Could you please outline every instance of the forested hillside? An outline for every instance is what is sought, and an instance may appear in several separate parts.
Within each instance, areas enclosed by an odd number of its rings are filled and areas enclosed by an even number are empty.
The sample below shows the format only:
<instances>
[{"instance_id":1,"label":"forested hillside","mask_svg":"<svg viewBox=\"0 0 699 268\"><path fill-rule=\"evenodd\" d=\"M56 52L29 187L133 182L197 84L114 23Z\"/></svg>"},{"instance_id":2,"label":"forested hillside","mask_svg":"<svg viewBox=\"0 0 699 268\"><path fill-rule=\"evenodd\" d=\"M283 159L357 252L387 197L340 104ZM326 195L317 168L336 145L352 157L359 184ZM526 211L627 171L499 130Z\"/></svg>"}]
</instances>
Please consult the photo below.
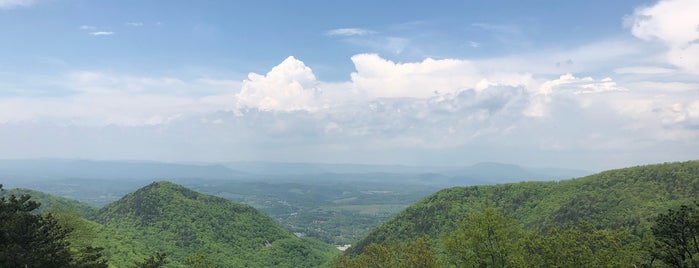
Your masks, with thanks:
<instances>
[{"instance_id":1,"label":"forested hillside","mask_svg":"<svg viewBox=\"0 0 699 268\"><path fill-rule=\"evenodd\" d=\"M347 252L347 256L358 256L370 246L372 253L379 246L388 246L403 243L415 243L421 239L429 239L433 245L442 249L434 249L435 253L442 252L441 258L448 259L444 249L447 245L448 237L454 237L485 219L497 222L511 220L513 226L531 234L557 234L558 230L581 234L598 235L602 232L607 232L608 238L627 245L623 249L626 255L638 255L635 261L640 262L649 261L642 256L641 240L652 236L652 227L656 218L670 209L686 205L692 207L699 193L699 161L660 164L613 170L581 178L556 182L526 182L488 186L454 187L437 192L408 208L372 231ZM522 234L521 239L533 241L537 240Z\"/></svg>"},{"instance_id":2,"label":"forested hillside","mask_svg":"<svg viewBox=\"0 0 699 268\"><path fill-rule=\"evenodd\" d=\"M37 213L44 213L53 210L72 210L77 212L82 216L86 218L95 218L98 208L86 203L67 198L57 196L29 189L18 188L16 189L12 189L0 191L0 197L7 197L11 195L19 196L26 195L31 196L31 199L41 204L34 212Z\"/></svg>"},{"instance_id":3,"label":"forested hillside","mask_svg":"<svg viewBox=\"0 0 699 268\"><path fill-rule=\"evenodd\" d=\"M167 182L156 182L127 195L117 202L107 205L98 212L97 221L105 227L100 238L105 246L106 255L111 264L121 267L120 263L127 264L134 259L138 259L157 252L167 253L173 266L184 264L188 258L204 258L221 267L288 267L319 266L333 256L333 248L318 242L309 241L298 238L278 225L270 218L250 206L231 202L222 198L201 194L180 186Z\"/></svg>"},{"instance_id":4,"label":"forested hillside","mask_svg":"<svg viewBox=\"0 0 699 268\"><path fill-rule=\"evenodd\" d=\"M43 228L52 228L58 234L53 242L65 257L57 259L51 256L49 263L70 262L74 259L93 259L107 262L110 267L131 267L164 262L166 267L316 267L324 265L340 252L333 247L311 239L299 238L280 226L267 216L248 205L235 203L225 199L199 193L169 182L155 182L132 193L98 211L82 203L25 189L3 191L2 195L8 198L8 208L17 207L22 211L43 214L37 218L51 224L44 227L37 226L37 232ZM30 247L34 240L30 239L15 247L9 247L7 252L0 250L0 259L5 260L3 256L29 256L33 251L12 250ZM4 219L1 223L18 228L22 227ZM2 216L27 218L21 214L17 216L3 212Z\"/></svg>"},{"instance_id":5,"label":"forested hillside","mask_svg":"<svg viewBox=\"0 0 699 268\"><path fill-rule=\"evenodd\" d=\"M218 197L202 194L169 182L152 183L98 210L86 204L25 189L2 190L2 236L8 238L0 249L0 264L7 264L21 256L28 262L27 256L42 254L48 257L39 259L43 264L62 263L71 267L140 267L164 263L165 267L313 267L333 265L339 267L624 267L691 267L699 262L699 198L699 161L642 166L608 171L582 178L555 182L528 182L484 186L456 187L442 190L414 204L372 231L342 256L331 246L312 239L297 237L254 208ZM31 244L38 241L51 247L32 249ZM17 235L23 230L33 231L29 236ZM24 228L25 222L33 222L30 228ZM45 255L53 251L60 255Z\"/></svg>"}]
</instances>

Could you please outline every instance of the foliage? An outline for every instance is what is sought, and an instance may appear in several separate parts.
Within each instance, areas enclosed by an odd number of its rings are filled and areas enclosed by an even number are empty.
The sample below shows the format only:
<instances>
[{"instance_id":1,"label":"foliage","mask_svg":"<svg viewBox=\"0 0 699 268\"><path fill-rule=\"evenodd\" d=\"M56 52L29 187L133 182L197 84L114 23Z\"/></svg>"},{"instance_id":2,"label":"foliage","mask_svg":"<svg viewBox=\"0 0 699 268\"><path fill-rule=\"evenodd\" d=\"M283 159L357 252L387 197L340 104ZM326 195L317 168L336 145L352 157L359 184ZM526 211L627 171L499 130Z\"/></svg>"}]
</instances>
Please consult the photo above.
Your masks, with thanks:
<instances>
[{"instance_id":1,"label":"foliage","mask_svg":"<svg viewBox=\"0 0 699 268\"><path fill-rule=\"evenodd\" d=\"M283 226L293 232L317 239L332 245L341 245L353 243L361 238L371 229L377 226L410 205L440 189L436 186L414 181L406 182L408 176L398 176L394 174L323 174L319 175L306 175L291 178L286 177L261 178L254 181L221 181L191 182L195 190L221 197L237 202L248 204L270 216Z\"/></svg>"},{"instance_id":2,"label":"foliage","mask_svg":"<svg viewBox=\"0 0 699 268\"><path fill-rule=\"evenodd\" d=\"M184 260L184 264L188 267L193 268L215 268L216 266L207 256L206 254L202 253L198 253L186 257Z\"/></svg>"},{"instance_id":3,"label":"foliage","mask_svg":"<svg viewBox=\"0 0 699 268\"><path fill-rule=\"evenodd\" d=\"M164 253L156 252L156 253L141 261L139 261L135 262L135 267L138 268L157 268L162 267L168 263L166 256L168 256Z\"/></svg>"},{"instance_id":4,"label":"foliage","mask_svg":"<svg viewBox=\"0 0 699 268\"><path fill-rule=\"evenodd\" d=\"M442 190L412 205L370 232L346 252L351 256L359 255L367 245L374 243L384 243L390 241L411 241L426 235L436 239L457 229L460 222L464 221L471 212L482 210L487 207L499 208L505 214L512 218L524 228L536 230L547 230L555 226L562 226L569 223L589 222L599 229L627 230L632 234L639 237L650 234L652 216L678 204L689 203L699 194L699 161L688 162L671 163L643 166L607 171L582 178L555 182L526 182L486 186L455 187Z\"/></svg>"},{"instance_id":5,"label":"foliage","mask_svg":"<svg viewBox=\"0 0 699 268\"><path fill-rule=\"evenodd\" d=\"M201 252L206 252L206 259L218 267L306 267L319 266L332 258L336 249L326 245L308 243L282 228L273 220L250 206L231 202L222 198L201 194L170 182L156 182L127 195L120 200L104 207L99 211L97 219L104 226L98 238L104 246L112 266L123 267L137 259L143 259L145 253L155 251L166 253L169 257L169 266L176 267L195 260L190 257Z\"/></svg>"},{"instance_id":6,"label":"foliage","mask_svg":"<svg viewBox=\"0 0 699 268\"><path fill-rule=\"evenodd\" d=\"M40 203L32 200L30 195L22 195L18 197L13 194L0 196L0 267L106 267L106 263L102 258L101 248L86 247L72 252L68 238L73 228L63 225L51 214L41 215L32 213L40 207ZM2 185L0 185L0 191L2 191Z\"/></svg>"},{"instance_id":7,"label":"foliage","mask_svg":"<svg viewBox=\"0 0 699 268\"><path fill-rule=\"evenodd\" d=\"M363 259L382 260L379 249L398 243L410 243L426 235L435 241L434 252L441 265L461 267L580 267L663 266L652 260L670 256L680 256L678 252L686 253L675 262L687 266L699 260L699 256L689 248L697 246L691 243L683 244L678 235L689 237L699 231L691 221L698 217L693 209L682 208L657 218L654 227L654 216L672 207L692 202L699 194L699 161L689 161L636 167L609 171L582 178L556 182L526 182L488 186L456 187L440 191L409 207L371 232L346 252L345 256L336 260L335 265L340 266ZM654 256L646 253L646 245L656 245ZM659 242L654 242L653 235L659 235Z\"/></svg>"},{"instance_id":8,"label":"foliage","mask_svg":"<svg viewBox=\"0 0 699 268\"><path fill-rule=\"evenodd\" d=\"M439 263L434 253L433 242L427 235L411 243L392 243L384 245L374 244L369 245L363 253L359 257L353 258L346 256L341 256L337 258L333 264L333 267L344 268L362 268L366 267L381 268L433 268L440 267Z\"/></svg>"},{"instance_id":9,"label":"foliage","mask_svg":"<svg viewBox=\"0 0 699 268\"><path fill-rule=\"evenodd\" d=\"M459 226L457 230L451 233L442 239L453 264L460 267L520 267L524 260L523 237L524 233L513 219L507 217L499 210L492 208L488 208L482 211L475 211Z\"/></svg>"},{"instance_id":10,"label":"foliage","mask_svg":"<svg viewBox=\"0 0 699 268\"><path fill-rule=\"evenodd\" d=\"M587 223L567 224L561 229L554 227L545 233L525 231L512 219L503 214L499 209L487 208L482 211L475 211L452 232L437 240L438 246L432 246L428 236L424 236L407 247L396 246L396 241L384 244L371 243L358 257L341 256L334 262L334 267L437 267L441 266L456 267L619 267L645 263L640 245L635 237L623 231L599 230ZM400 260L411 260L406 262L396 261L398 255ZM440 246L444 249L443 253L438 250Z\"/></svg>"},{"instance_id":11,"label":"foliage","mask_svg":"<svg viewBox=\"0 0 699 268\"><path fill-rule=\"evenodd\" d=\"M69 209L73 210L85 218L92 219L96 215L98 208L88 204L68 198L47 194L46 193L29 189L16 188L0 192L0 197L4 196L9 197L10 195L21 196L26 195L31 197L31 200L41 204L42 205L32 212L40 214L42 213L51 212L55 210Z\"/></svg>"},{"instance_id":12,"label":"foliage","mask_svg":"<svg viewBox=\"0 0 699 268\"><path fill-rule=\"evenodd\" d=\"M624 231L597 229L591 224L584 222L576 224L567 224L561 228L553 227L544 234L537 234L531 235L524 241L529 263L539 267L620 267L632 264L643 264L642 252L638 238Z\"/></svg>"},{"instance_id":13,"label":"foliage","mask_svg":"<svg viewBox=\"0 0 699 268\"><path fill-rule=\"evenodd\" d=\"M665 213L659 215L655 220L655 224L651 229L656 240L651 251L651 254L666 264L675 267L699 267L699 209L699 205L695 202L693 206L682 205L676 209L670 209Z\"/></svg>"}]
</instances>

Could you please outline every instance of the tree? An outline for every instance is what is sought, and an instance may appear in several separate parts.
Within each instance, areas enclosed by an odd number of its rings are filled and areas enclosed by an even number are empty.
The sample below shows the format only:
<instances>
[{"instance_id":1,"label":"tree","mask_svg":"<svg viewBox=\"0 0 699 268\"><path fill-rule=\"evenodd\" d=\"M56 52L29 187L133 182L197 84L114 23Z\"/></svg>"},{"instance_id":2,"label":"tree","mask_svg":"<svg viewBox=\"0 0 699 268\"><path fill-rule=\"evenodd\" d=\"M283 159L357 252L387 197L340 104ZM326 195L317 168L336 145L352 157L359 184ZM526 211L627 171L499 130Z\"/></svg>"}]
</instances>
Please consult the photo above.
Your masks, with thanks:
<instances>
[{"instance_id":1,"label":"tree","mask_svg":"<svg viewBox=\"0 0 699 268\"><path fill-rule=\"evenodd\" d=\"M166 253L157 252L156 253L139 262L135 262L135 267L138 268L158 268L163 266L169 262L166 258Z\"/></svg>"},{"instance_id":2,"label":"tree","mask_svg":"<svg viewBox=\"0 0 699 268\"><path fill-rule=\"evenodd\" d=\"M40 207L40 203L30 200L32 196L26 195L17 196L11 195L7 197L0 197L0 267L47 267L96 268L108 268L107 262L103 257L101 248L97 248L90 245L83 245L79 248L71 247L70 236L78 225L67 225L63 219L51 213L44 215L32 213ZM81 217L77 220L85 221ZM1 183L0 191L3 191Z\"/></svg>"},{"instance_id":3,"label":"tree","mask_svg":"<svg viewBox=\"0 0 699 268\"><path fill-rule=\"evenodd\" d=\"M612 230L598 229L586 222L575 224L569 223L561 228L553 227L549 229L545 235L532 235L525 243L528 253L539 267L613 267L634 266L643 262L636 252L637 243L636 238L626 232Z\"/></svg>"},{"instance_id":4,"label":"tree","mask_svg":"<svg viewBox=\"0 0 699 268\"><path fill-rule=\"evenodd\" d=\"M95 247L93 244L96 239L99 225L84 218L80 214L76 209L67 207L57 206L53 206L49 211L61 227L72 231L67 234L66 239L70 244L69 249L72 256L71 267L80 267L103 268L108 267L107 261L103 255L104 248L100 247Z\"/></svg>"},{"instance_id":5,"label":"tree","mask_svg":"<svg viewBox=\"0 0 699 268\"><path fill-rule=\"evenodd\" d=\"M656 240L651 251L651 255L669 265L675 267L699 267L699 212L697 208L699 204L695 203L694 206L683 205L676 209L669 209L666 214L661 214L655 219L655 223L651 230Z\"/></svg>"},{"instance_id":6,"label":"tree","mask_svg":"<svg viewBox=\"0 0 699 268\"><path fill-rule=\"evenodd\" d=\"M459 267L520 267L524 265L524 251L521 242L524 233L517 223L512 219L505 216L500 210L493 208L487 208L481 212L477 211L471 213L465 221L461 223L459 228L444 238L446 250L449 256L449 261Z\"/></svg>"},{"instance_id":7,"label":"tree","mask_svg":"<svg viewBox=\"0 0 699 268\"><path fill-rule=\"evenodd\" d=\"M216 267L215 263L208 258L206 254L202 253L198 253L186 257L184 260L185 265L187 265L187 267L194 268L212 268Z\"/></svg>"},{"instance_id":8,"label":"tree","mask_svg":"<svg viewBox=\"0 0 699 268\"><path fill-rule=\"evenodd\" d=\"M51 214L43 215L36 215L31 213L41 205L31 200L29 195L16 196L11 194L8 198L0 197L0 267L69 267L72 259L69 249L69 244L65 239L70 230L61 227ZM0 191L2 191L2 185L0 185Z\"/></svg>"},{"instance_id":9,"label":"tree","mask_svg":"<svg viewBox=\"0 0 699 268\"><path fill-rule=\"evenodd\" d=\"M425 235L416 241L408 245L403 251L400 255L399 263L398 267L415 268L435 268L440 266L435 257L432 245L432 239L428 236Z\"/></svg>"}]
</instances>

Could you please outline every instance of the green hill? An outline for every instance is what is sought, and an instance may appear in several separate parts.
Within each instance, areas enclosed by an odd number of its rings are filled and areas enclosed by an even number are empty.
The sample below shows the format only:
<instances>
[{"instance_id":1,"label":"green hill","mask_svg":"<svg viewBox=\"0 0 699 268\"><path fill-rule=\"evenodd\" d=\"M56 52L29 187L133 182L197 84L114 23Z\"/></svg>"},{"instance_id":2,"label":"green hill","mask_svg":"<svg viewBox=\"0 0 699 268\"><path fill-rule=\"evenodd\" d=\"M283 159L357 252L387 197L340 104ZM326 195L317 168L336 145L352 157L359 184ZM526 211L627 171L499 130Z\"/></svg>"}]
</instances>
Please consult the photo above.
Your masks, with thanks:
<instances>
[{"instance_id":1,"label":"green hill","mask_svg":"<svg viewBox=\"0 0 699 268\"><path fill-rule=\"evenodd\" d=\"M111 265L121 268L156 252L166 253L170 261L169 266L176 267L186 263L186 259L201 258L206 259L220 267L315 267L327 262L335 253L334 248L321 243L299 238L279 226L269 217L249 206L232 202L222 198L201 194L178 185L167 182L157 182L146 186L101 209L96 220L104 226L100 237Z\"/></svg>"},{"instance_id":2,"label":"green hill","mask_svg":"<svg viewBox=\"0 0 699 268\"><path fill-rule=\"evenodd\" d=\"M40 203L42 205L34 212L41 213L53 210L76 210L81 216L89 219L95 217L98 210L98 208L86 203L67 198L57 196L34 190L21 188L16 188L0 191L0 197L12 195L18 196L25 195L30 195L32 200Z\"/></svg>"},{"instance_id":3,"label":"green hill","mask_svg":"<svg viewBox=\"0 0 699 268\"><path fill-rule=\"evenodd\" d=\"M691 204L699 194L699 161L678 162L635 167L608 171L586 177L556 182L527 182L487 186L455 187L440 191L409 207L372 231L346 252L348 256L357 256L371 243L384 244L416 241L420 238L426 236L436 240L456 230L462 221L466 219L470 213L492 207L497 208L524 228L536 230L546 230L553 226L562 226L567 223L587 222L598 228L624 230L640 238L649 233L653 218L668 209L683 204Z\"/></svg>"}]
</instances>

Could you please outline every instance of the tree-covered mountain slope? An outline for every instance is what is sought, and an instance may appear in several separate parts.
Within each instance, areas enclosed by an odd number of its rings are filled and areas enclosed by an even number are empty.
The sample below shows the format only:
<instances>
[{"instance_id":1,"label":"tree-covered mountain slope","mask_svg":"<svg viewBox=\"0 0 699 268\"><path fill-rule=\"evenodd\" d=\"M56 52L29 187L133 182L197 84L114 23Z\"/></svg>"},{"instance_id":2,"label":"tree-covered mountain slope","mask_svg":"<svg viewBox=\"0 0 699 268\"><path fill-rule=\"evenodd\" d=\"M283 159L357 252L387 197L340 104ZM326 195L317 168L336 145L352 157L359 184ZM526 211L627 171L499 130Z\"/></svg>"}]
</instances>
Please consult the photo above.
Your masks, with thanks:
<instances>
[{"instance_id":1,"label":"tree-covered mountain slope","mask_svg":"<svg viewBox=\"0 0 699 268\"><path fill-rule=\"evenodd\" d=\"M17 196L26 195L32 196L30 200L38 202L42 205L34 212L39 213L43 213L48 211L57 210L63 211L67 210L76 211L83 217L88 218L92 218L96 215L98 208L86 203L63 197L57 196L34 190L21 188L16 188L14 189L10 189L0 192L0 197L13 195Z\"/></svg>"},{"instance_id":2,"label":"tree-covered mountain slope","mask_svg":"<svg viewBox=\"0 0 699 268\"><path fill-rule=\"evenodd\" d=\"M334 248L321 243L299 238L278 225L270 218L250 206L236 203L218 197L202 194L169 182L155 182L125 196L118 201L106 206L99 211L97 221L105 226L101 238L105 247L105 252L111 264L119 267L131 264L133 259L141 259L156 252L165 253L170 260L169 266L176 267L196 259L205 259L220 267L314 267L323 264L335 254Z\"/></svg>"},{"instance_id":3,"label":"tree-covered mountain slope","mask_svg":"<svg viewBox=\"0 0 699 268\"><path fill-rule=\"evenodd\" d=\"M434 240L452 232L468 217L469 213L491 207L498 208L524 228L546 230L553 226L561 226L567 223L587 222L598 228L621 230L625 230L639 237L649 233L654 217L670 208L685 204L691 204L699 194L699 161L679 162L634 167L607 171L581 178L554 182L527 182L486 186L456 187L442 190L409 207L372 231L346 252L351 256L356 256L372 243L380 244L415 241L426 235Z\"/></svg>"}]
</instances>

